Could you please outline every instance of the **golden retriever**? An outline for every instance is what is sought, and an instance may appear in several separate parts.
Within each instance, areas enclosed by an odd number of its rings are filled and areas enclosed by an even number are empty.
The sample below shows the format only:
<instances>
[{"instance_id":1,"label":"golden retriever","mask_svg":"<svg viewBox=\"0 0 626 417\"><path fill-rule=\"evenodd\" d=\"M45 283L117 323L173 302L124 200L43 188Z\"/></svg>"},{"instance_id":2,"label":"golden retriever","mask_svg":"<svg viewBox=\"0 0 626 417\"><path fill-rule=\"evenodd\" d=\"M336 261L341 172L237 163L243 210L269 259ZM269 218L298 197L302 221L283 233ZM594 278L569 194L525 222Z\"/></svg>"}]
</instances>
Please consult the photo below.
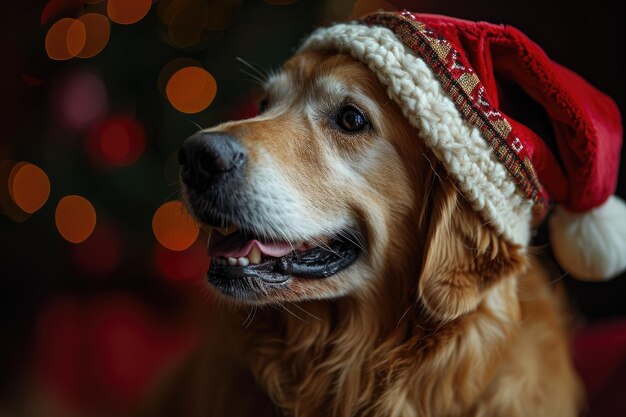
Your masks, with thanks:
<instances>
[{"instance_id":1,"label":"golden retriever","mask_svg":"<svg viewBox=\"0 0 626 417\"><path fill-rule=\"evenodd\" d=\"M173 390L149 414L197 416L398 417L433 416L576 416L582 404L582 392L571 362L560 299L543 270L527 251L502 239L470 206L435 157L418 139L420 132L409 124L371 70L347 55L329 52L299 52L268 80L260 116L226 123L200 132L187 140L180 153L184 198L193 214L204 224L237 228L232 235L213 234L208 251L213 257L207 280L219 303L204 351L175 379Z\"/></svg>"}]
</instances>

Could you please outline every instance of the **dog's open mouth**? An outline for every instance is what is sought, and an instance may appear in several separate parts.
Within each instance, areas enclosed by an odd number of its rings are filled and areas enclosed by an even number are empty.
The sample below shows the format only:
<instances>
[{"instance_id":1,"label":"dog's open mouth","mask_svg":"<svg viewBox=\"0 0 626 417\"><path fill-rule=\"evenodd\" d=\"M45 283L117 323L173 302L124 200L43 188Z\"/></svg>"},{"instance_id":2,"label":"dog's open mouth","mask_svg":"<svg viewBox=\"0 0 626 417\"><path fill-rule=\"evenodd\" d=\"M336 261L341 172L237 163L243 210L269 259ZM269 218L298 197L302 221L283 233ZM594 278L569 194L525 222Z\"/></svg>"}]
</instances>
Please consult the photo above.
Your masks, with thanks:
<instances>
[{"instance_id":1,"label":"dog's open mouth","mask_svg":"<svg viewBox=\"0 0 626 417\"><path fill-rule=\"evenodd\" d=\"M341 233L331 238L323 238L295 243L280 241L263 240L238 229L226 236L215 229L210 235L207 253L212 259L208 274L208 281L220 288L232 280L259 280L269 284L279 284L288 281L290 277L317 279L329 277L346 268L356 260L361 252L360 245L353 239Z\"/></svg>"}]
</instances>

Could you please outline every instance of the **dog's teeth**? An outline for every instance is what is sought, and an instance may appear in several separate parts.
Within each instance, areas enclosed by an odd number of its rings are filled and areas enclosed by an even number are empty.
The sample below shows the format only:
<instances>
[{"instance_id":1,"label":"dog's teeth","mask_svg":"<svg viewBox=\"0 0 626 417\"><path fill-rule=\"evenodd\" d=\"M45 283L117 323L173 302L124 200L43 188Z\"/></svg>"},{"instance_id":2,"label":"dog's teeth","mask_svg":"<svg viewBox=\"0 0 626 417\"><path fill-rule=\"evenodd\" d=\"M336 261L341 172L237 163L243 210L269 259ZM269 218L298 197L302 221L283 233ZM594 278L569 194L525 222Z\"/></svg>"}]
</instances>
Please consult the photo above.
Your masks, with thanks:
<instances>
[{"instance_id":1,"label":"dog's teeth","mask_svg":"<svg viewBox=\"0 0 626 417\"><path fill-rule=\"evenodd\" d=\"M241 257L237 259L237 262L239 266L245 267L249 265L250 261L248 258L244 257Z\"/></svg>"},{"instance_id":2,"label":"dog's teeth","mask_svg":"<svg viewBox=\"0 0 626 417\"><path fill-rule=\"evenodd\" d=\"M228 257L227 262L229 266L236 266L237 264L237 258Z\"/></svg>"},{"instance_id":3,"label":"dog's teeth","mask_svg":"<svg viewBox=\"0 0 626 417\"><path fill-rule=\"evenodd\" d=\"M256 244L254 244L248 255L249 262L252 264L259 264L261 260L261 254L260 250Z\"/></svg>"},{"instance_id":4,"label":"dog's teeth","mask_svg":"<svg viewBox=\"0 0 626 417\"><path fill-rule=\"evenodd\" d=\"M239 230L239 227L237 226L229 226L227 227L216 227L215 229L219 231L222 235L227 236L233 233L238 230Z\"/></svg>"}]
</instances>

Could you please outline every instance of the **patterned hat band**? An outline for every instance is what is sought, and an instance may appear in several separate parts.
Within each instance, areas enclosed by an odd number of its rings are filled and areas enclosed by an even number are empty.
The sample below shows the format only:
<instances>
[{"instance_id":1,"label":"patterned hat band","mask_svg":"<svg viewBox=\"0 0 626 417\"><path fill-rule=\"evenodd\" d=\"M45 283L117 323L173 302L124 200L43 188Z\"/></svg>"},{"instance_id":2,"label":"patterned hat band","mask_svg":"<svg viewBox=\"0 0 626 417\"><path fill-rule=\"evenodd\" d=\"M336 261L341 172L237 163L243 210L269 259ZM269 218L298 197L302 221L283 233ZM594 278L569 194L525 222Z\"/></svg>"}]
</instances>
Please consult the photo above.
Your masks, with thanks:
<instances>
[{"instance_id":1,"label":"patterned hat band","mask_svg":"<svg viewBox=\"0 0 626 417\"><path fill-rule=\"evenodd\" d=\"M387 88L387 93L398 105L409 122L420 131L420 137L455 179L460 189L473 205L497 231L514 243L527 245L530 238L531 219L540 220L546 212L544 193L522 143L506 117L492 105L481 82L464 57L448 41L408 14L386 13L382 12L367 16L361 21L319 29L310 36L301 47L300 51L327 49L337 49L366 64Z\"/></svg>"}]
</instances>

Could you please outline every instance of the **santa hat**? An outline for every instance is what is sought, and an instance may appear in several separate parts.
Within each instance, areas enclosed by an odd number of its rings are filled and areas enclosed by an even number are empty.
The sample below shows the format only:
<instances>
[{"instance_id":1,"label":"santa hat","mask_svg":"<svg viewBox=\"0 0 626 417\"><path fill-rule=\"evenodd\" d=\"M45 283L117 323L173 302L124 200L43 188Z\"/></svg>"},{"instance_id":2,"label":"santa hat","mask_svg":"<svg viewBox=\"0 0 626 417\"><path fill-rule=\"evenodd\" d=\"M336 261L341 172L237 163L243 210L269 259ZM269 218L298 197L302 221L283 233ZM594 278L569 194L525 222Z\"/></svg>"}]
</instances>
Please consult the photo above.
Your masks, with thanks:
<instances>
[{"instance_id":1,"label":"santa hat","mask_svg":"<svg viewBox=\"0 0 626 417\"><path fill-rule=\"evenodd\" d=\"M557 204L548 221L554 254L563 268L579 279L600 280L612 278L626 269L626 203L613 195L616 185L622 137L621 117L615 103L576 74L549 59L541 48L513 27L405 12L379 12L368 15L358 21L317 29L301 46L300 51L332 49L347 53L368 66L386 87L388 95L396 102L409 122L419 130L420 137L456 181L459 188L477 211L505 238L524 247L529 244L532 229L543 220L553 202ZM510 111L521 96L511 95L502 86L507 83L514 83L530 97L543 108L551 124L551 133L542 137L529 126L534 126L524 113Z\"/></svg>"}]
</instances>

